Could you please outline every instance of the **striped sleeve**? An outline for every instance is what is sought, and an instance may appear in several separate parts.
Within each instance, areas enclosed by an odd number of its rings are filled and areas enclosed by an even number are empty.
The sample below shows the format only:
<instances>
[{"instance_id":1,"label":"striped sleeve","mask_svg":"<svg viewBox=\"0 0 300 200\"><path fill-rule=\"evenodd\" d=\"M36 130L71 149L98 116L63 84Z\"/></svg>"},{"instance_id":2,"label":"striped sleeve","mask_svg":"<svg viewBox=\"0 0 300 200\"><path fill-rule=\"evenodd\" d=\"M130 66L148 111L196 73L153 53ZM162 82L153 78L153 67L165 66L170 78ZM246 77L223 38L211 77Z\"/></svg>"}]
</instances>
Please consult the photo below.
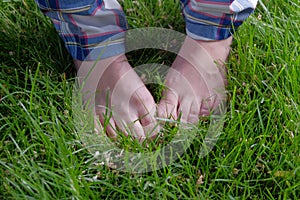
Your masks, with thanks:
<instances>
[{"instance_id":1,"label":"striped sleeve","mask_svg":"<svg viewBox=\"0 0 300 200\"><path fill-rule=\"evenodd\" d=\"M56 29L63 40L68 51L74 59L83 60L95 60L101 58L105 58L121 54L125 52L124 41L124 33L128 28L124 12L119 4L116 0L84 0L80 1L62 0L36 0L36 3L46 16L50 17Z\"/></svg>"},{"instance_id":2,"label":"striped sleeve","mask_svg":"<svg viewBox=\"0 0 300 200\"><path fill-rule=\"evenodd\" d=\"M257 0L181 0L181 5L183 14L186 24L186 30L188 35L193 38L199 40L220 40L225 39L233 35L234 30L238 28L248 17L254 10L257 4Z\"/></svg>"}]
</instances>

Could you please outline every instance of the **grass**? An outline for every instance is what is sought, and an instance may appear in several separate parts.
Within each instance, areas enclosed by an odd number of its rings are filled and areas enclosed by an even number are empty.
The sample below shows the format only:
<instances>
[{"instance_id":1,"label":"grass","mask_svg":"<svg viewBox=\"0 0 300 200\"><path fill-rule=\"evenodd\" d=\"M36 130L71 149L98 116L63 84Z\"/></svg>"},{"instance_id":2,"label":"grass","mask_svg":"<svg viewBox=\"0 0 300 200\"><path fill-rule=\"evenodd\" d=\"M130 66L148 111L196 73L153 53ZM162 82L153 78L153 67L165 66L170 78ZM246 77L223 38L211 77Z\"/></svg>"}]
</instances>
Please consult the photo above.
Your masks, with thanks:
<instances>
[{"instance_id":1,"label":"grass","mask_svg":"<svg viewBox=\"0 0 300 200\"><path fill-rule=\"evenodd\" d=\"M171 165L160 170L140 175L112 170L102 164L87 150L79 139L79 134L73 121L72 104L72 88L75 75L71 60L58 37L49 20L40 13L32 1L0 1L0 10L0 148L0 197L6 199L189 199L300 199L300 140L299 136L300 122L300 90L299 23L299 1L267 0L260 3L256 11L237 32L228 64L228 86L229 106L223 131L214 149L205 157L200 159L198 154L201 141L195 141L183 156ZM184 32L184 27L177 1L142 0L123 2L130 26L134 28L152 26L171 28ZM130 61L137 64L154 60L161 61L167 58L154 55L150 58L146 54L144 59L133 54ZM167 55L168 63L173 56Z\"/></svg>"}]
</instances>

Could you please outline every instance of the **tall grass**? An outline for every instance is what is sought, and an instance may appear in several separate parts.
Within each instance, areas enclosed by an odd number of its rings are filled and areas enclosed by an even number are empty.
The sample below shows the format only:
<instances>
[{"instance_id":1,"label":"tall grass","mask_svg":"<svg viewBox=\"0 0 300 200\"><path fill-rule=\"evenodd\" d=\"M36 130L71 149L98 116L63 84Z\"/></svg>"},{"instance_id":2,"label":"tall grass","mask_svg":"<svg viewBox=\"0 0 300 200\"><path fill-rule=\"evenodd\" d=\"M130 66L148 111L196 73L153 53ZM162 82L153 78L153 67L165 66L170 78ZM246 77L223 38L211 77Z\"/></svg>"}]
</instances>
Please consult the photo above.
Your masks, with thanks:
<instances>
[{"instance_id":1,"label":"tall grass","mask_svg":"<svg viewBox=\"0 0 300 200\"><path fill-rule=\"evenodd\" d=\"M269 0L261 1L256 11L237 31L228 64L228 89L229 103L225 126L216 146L208 156L200 159L198 154L201 143L197 140L180 159L171 165L155 172L139 175L116 171L109 168L101 163L87 150L79 139L72 116L72 90L74 73L72 62L49 20L41 14L32 1L0 1L0 156L0 196L4 199L152 199L276 199L300 199L300 140L299 136L300 120L300 89L299 26L300 6L298 1ZM169 28L184 32L184 25L180 13L178 1L167 0L163 1L157 0L122 1L131 28L154 26ZM148 60L164 61L154 53L149 59L149 54L141 58L132 54L130 62L138 64Z\"/></svg>"}]
</instances>

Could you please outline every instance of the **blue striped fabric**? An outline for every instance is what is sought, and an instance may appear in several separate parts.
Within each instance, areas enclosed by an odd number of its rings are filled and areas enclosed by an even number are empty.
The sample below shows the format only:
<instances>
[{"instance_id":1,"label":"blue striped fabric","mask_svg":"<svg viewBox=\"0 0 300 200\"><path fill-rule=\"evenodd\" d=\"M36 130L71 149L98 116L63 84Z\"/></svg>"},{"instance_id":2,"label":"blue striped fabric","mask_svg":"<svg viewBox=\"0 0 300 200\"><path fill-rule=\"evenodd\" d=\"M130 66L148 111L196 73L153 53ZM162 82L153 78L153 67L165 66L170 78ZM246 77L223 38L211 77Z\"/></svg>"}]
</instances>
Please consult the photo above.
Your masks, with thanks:
<instances>
[{"instance_id":1,"label":"blue striped fabric","mask_svg":"<svg viewBox=\"0 0 300 200\"><path fill-rule=\"evenodd\" d=\"M35 0L37 4L44 13L46 15L50 17L56 29L65 43L68 50L74 59L83 60L94 60L99 58L99 54L101 54L101 58L105 58L117 55L125 52L124 41L124 33L128 28L125 15L117 0L79 0L75 1L71 0ZM186 31L189 36L197 40L220 40L225 39L231 36L236 28L241 25L244 20L252 13L256 6L258 0L180 0L183 14L186 24Z\"/></svg>"},{"instance_id":2,"label":"blue striped fabric","mask_svg":"<svg viewBox=\"0 0 300 200\"><path fill-rule=\"evenodd\" d=\"M186 24L186 30L188 35L195 39L200 40L220 40L225 39L231 36L236 28L240 26L245 19L253 12L257 4L257 0L181 0L181 5Z\"/></svg>"}]
</instances>

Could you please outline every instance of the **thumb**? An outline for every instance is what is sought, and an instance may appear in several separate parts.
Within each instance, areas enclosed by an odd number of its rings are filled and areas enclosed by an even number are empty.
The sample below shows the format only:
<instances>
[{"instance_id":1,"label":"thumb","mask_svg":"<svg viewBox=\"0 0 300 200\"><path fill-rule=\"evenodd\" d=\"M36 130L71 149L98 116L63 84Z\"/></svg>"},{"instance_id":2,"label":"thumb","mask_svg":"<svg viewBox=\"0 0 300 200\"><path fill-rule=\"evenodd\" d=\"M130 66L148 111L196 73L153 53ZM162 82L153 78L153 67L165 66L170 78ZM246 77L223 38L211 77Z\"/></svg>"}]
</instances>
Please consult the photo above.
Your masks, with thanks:
<instances>
[{"instance_id":1,"label":"thumb","mask_svg":"<svg viewBox=\"0 0 300 200\"><path fill-rule=\"evenodd\" d=\"M171 119L176 120L178 117L177 109L178 103L178 96L175 92L170 89L167 89L164 93L163 97L159 103L158 106L157 110L158 114L158 117L163 118Z\"/></svg>"}]
</instances>

